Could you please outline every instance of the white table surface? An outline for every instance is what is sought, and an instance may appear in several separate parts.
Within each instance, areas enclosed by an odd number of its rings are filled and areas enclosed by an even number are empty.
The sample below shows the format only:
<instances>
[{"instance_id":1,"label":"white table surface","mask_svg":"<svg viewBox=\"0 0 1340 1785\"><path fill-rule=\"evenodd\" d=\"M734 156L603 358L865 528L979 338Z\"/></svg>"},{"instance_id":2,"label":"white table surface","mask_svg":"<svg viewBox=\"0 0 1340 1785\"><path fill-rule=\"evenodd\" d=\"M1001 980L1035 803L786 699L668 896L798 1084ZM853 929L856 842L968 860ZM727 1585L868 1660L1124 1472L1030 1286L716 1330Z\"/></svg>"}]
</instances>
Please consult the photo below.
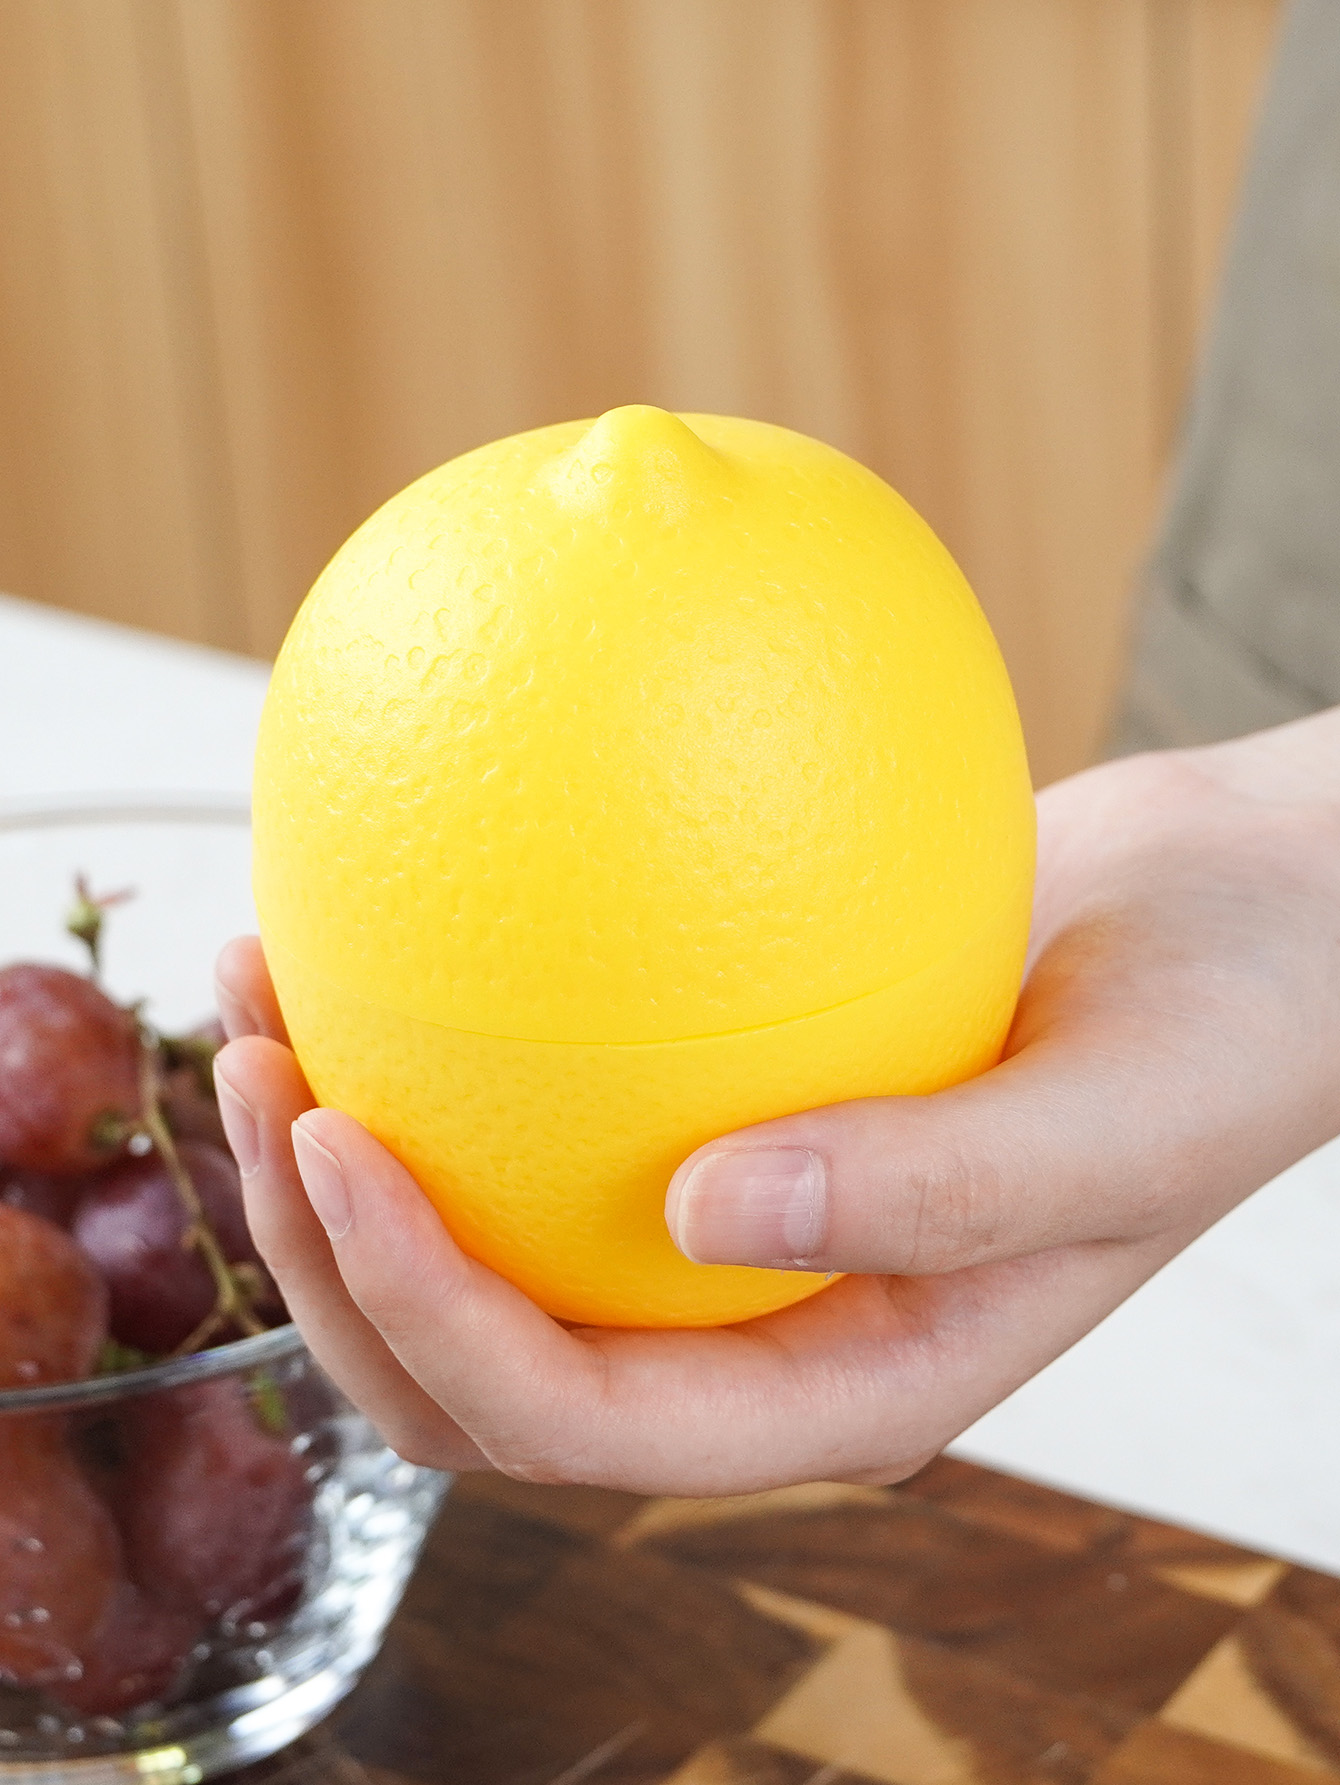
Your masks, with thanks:
<instances>
[{"instance_id":1,"label":"white table surface","mask_svg":"<svg viewBox=\"0 0 1340 1785\"><path fill-rule=\"evenodd\" d=\"M955 1454L1340 1573L1340 1143L1331 1144L1277 1179L1169 1266L1092 1334L970 1430L954 1447ZM238 795L247 791L254 731L266 682L265 666L0 596L0 809L97 791Z\"/></svg>"}]
</instances>

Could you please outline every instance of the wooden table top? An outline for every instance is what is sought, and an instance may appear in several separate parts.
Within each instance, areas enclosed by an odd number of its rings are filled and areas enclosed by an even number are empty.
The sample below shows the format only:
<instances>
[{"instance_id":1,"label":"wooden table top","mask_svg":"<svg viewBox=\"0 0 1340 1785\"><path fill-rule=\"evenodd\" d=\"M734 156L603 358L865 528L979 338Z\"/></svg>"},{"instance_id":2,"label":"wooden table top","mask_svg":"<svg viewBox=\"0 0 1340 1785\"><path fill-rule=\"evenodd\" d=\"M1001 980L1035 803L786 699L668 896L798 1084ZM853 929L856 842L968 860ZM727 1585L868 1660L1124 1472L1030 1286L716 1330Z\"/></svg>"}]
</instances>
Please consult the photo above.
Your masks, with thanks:
<instances>
[{"instance_id":1,"label":"wooden table top","mask_svg":"<svg viewBox=\"0 0 1340 1785\"><path fill-rule=\"evenodd\" d=\"M818 1485L723 1501L648 1500L603 1490L527 1487L498 1477L464 1476L450 1495L379 1661L327 1725L286 1754L238 1776L247 1785L766 1785L1315 1785L1340 1777L1340 1580L945 1458L895 1490Z\"/></svg>"}]
</instances>

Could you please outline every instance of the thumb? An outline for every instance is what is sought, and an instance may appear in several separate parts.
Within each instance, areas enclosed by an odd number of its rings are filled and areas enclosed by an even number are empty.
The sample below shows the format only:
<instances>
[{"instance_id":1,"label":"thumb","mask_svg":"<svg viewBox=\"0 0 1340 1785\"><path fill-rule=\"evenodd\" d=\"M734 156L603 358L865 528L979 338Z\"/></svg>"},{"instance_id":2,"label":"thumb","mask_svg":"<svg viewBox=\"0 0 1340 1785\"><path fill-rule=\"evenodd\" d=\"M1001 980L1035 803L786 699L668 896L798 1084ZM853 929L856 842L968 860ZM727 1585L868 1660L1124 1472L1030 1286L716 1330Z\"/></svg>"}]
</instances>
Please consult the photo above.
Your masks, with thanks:
<instances>
[{"instance_id":1,"label":"thumb","mask_svg":"<svg viewBox=\"0 0 1340 1785\"><path fill-rule=\"evenodd\" d=\"M886 1274L934 1274L1087 1241L1136 1238L1162 1230L1171 1195L1160 1194L1157 1178L1168 1176L1168 1134L1134 1084L1113 1083L1112 1062L1082 1061L1070 1049L1036 1044L975 1081L930 1096L871 1099L817 1109L745 1129L701 1147L678 1168L667 1192L666 1221L678 1249L694 1261ZM1132 1103L1145 1102L1139 1120L1133 1120Z\"/></svg>"}]
</instances>

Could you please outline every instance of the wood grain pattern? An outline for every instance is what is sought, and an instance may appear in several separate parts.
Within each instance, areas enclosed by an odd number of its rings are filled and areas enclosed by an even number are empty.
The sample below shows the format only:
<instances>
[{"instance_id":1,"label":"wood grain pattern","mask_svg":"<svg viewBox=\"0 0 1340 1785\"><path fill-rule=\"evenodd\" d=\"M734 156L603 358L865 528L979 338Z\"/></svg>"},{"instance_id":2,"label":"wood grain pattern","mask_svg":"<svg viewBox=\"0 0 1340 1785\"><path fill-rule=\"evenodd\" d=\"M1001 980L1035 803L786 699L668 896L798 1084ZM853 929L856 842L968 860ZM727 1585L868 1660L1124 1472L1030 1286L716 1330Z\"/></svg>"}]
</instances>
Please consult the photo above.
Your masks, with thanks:
<instances>
[{"instance_id":1,"label":"wood grain pattern","mask_svg":"<svg viewBox=\"0 0 1340 1785\"><path fill-rule=\"evenodd\" d=\"M605 0L0 0L0 587L235 648L270 653L322 560L379 501L428 466L498 434L630 400L758 414L821 435L871 463L925 510L975 581L1015 675L1038 779L1049 780L1093 755L1122 666L1128 600L1220 250L1278 0Z\"/></svg>"},{"instance_id":2,"label":"wood grain pattern","mask_svg":"<svg viewBox=\"0 0 1340 1785\"><path fill-rule=\"evenodd\" d=\"M1310 1769L1275 1761L1263 1755L1224 1742L1189 1734L1156 1721L1143 1724L1095 1776L1091 1785L1318 1785L1318 1774Z\"/></svg>"},{"instance_id":3,"label":"wood grain pattern","mask_svg":"<svg viewBox=\"0 0 1340 1785\"><path fill-rule=\"evenodd\" d=\"M1340 1582L1197 1535L944 1458L897 1490L808 1488L693 1504L468 1476L454 1488L383 1654L347 1705L296 1749L242 1775L248 1785L749 1785L1322 1785L1340 1775ZM1254 1603L1180 1587L1166 1578L1170 1566L1256 1570Z\"/></svg>"},{"instance_id":4,"label":"wood grain pattern","mask_svg":"<svg viewBox=\"0 0 1340 1785\"><path fill-rule=\"evenodd\" d=\"M600 1778L624 1785L660 1780L722 1729L748 1729L814 1657L816 1646L796 1631L753 1611L731 1588L702 1573L678 1570L657 1557L599 1550L590 1546L555 1570L525 1601L484 1632L459 1627L436 1596L426 1605L416 1585L402 1615L395 1642L340 1723L343 1738L354 1752L366 1751L404 1777L424 1781L460 1777L488 1785L493 1781L550 1780L601 1752ZM432 1705L431 1718L414 1713L424 1703Z\"/></svg>"},{"instance_id":5,"label":"wood grain pattern","mask_svg":"<svg viewBox=\"0 0 1340 1785\"><path fill-rule=\"evenodd\" d=\"M1202 1597L1192 1600L1152 1577L1104 1558L1065 1555L963 1522L908 1498L890 1500L885 1508L850 1507L835 1511L738 1521L663 1538L655 1547L679 1560L837 1607L855 1616L989 1661L1041 1687L1130 1710L1155 1711L1235 1619L1232 1608Z\"/></svg>"},{"instance_id":6,"label":"wood grain pattern","mask_svg":"<svg viewBox=\"0 0 1340 1785\"><path fill-rule=\"evenodd\" d=\"M1263 1600L1284 1574L1284 1566L1213 1538L1093 1504L1034 1483L996 1476L946 1456L938 1459L899 1491L932 1503L960 1519L1052 1549L1081 1554L1119 1568L1131 1563L1182 1590L1244 1607Z\"/></svg>"}]
</instances>

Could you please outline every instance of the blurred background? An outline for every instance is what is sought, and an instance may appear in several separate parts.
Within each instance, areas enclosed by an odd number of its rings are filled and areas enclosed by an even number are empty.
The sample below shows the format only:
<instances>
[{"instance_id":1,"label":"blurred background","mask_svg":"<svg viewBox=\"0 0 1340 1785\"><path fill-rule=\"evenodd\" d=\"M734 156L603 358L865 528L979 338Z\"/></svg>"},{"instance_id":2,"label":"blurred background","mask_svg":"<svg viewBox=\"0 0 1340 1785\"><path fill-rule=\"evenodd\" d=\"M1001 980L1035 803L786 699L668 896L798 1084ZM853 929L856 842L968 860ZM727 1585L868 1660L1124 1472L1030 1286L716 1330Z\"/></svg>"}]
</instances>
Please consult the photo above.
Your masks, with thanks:
<instances>
[{"instance_id":1,"label":"blurred background","mask_svg":"<svg viewBox=\"0 0 1340 1785\"><path fill-rule=\"evenodd\" d=\"M822 437L872 465L922 510L966 568L1012 669L1039 784L1079 767L1099 752L1119 684L1138 575L1226 237L1280 0L0 0L0 589L254 655L270 655L323 560L373 507L426 468L495 436L632 401L760 416Z\"/></svg>"}]
</instances>

